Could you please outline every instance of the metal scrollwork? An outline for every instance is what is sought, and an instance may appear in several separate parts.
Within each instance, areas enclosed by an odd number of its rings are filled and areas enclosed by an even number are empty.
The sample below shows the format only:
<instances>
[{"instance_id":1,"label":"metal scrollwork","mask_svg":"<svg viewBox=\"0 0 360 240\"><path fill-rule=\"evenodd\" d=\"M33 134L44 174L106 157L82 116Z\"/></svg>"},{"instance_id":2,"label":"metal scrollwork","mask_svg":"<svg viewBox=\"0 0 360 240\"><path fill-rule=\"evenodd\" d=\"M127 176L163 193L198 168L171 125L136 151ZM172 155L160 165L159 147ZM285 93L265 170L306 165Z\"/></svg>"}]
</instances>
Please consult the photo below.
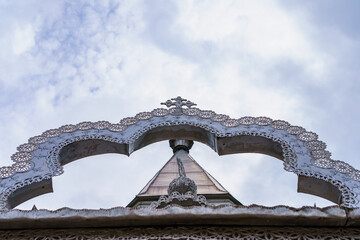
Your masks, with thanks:
<instances>
[{"instance_id":1,"label":"metal scrollwork","mask_svg":"<svg viewBox=\"0 0 360 240\"><path fill-rule=\"evenodd\" d=\"M161 103L169 108L157 108L152 111L139 113L134 117L123 118L119 123L110 123L106 121L90 122L82 122L76 125L70 124L46 131L41 135L30 138L28 143L22 144L17 148L18 152L14 153L11 158L15 163L11 166L0 167L0 208L5 209L8 196L17 189L30 183L33 178L39 179L48 178L62 174L63 170L58 157L62 148L74 142L90 139L96 139L123 144L130 144L134 142L147 132L155 128L166 126L188 125L204 129L218 138L245 135L264 137L280 144L282 148L284 161L284 169L300 175L312 176L326 181L338 187L342 194L342 206L351 208L359 206L360 192L360 171L355 169L347 163L331 159L331 153L326 150L326 144L318 139L318 135L299 126L293 126L284 120L273 120L267 117L253 117L247 116L239 118L231 118L224 114L218 114L210 110L201 110L197 108L193 108L196 104L180 97Z\"/></svg>"}]
</instances>

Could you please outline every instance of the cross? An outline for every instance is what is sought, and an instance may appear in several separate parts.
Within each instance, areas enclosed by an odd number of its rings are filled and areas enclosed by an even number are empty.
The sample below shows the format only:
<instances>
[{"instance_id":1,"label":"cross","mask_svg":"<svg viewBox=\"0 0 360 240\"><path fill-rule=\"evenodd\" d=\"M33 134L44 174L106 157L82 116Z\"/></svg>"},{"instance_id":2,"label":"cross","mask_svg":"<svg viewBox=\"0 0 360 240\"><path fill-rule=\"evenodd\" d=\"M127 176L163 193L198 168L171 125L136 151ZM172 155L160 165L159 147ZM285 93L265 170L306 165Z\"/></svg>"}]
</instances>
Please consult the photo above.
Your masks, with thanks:
<instances>
[{"instance_id":1,"label":"cross","mask_svg":"<svg viewBox=\"0 0 360 240\"><path fill-rule=\"evenodd\" d=\"M182 98L179 96L176 98L171 98L171 100L167 100L166 102L160 104L165 105L169 108L173 106L175 106L176 109L180 109L184 106L191 108L192 106L196 106L196 104L186 99Z\"/></svg>"}]
</instances>

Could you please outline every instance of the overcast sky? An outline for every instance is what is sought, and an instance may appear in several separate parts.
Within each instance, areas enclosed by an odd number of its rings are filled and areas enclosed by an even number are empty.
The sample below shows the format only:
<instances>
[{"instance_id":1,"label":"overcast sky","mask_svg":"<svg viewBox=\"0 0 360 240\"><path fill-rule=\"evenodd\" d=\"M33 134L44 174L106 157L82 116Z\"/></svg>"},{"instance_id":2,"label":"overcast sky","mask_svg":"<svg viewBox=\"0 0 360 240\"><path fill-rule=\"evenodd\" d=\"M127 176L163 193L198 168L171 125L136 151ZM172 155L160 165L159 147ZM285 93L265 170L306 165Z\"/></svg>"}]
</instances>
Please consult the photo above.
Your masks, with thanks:
<instances>
[{"instance_id":1,"label":"overcast sky","mask_svg":"<svg viewBox=\"0 0 360 240\"><path fill-rule=\"evenodd\" d=\"M237 118L244 116L265 116L286 121L318 133L320 140L326 142L333 159L344 161L359 169L360 117L359 109L360 97L360 1L307 0L303 1L145 1L26 1L0 0L0 160L1 166L12 165L10 157L19 145L49 129L85 121L106 120L112 122L160 107L159 103L180 95L196 103L200 109L209 109ZM65 166L65 173L53 179L54 192L33 199L19 206L25 209L33 207L55 209L66 206L74 208L107 208L127 205L173 154L166 141L143 148L129 156L110 154L82 159ZM297 175L284 171L280 160L257 154L219 156L208 147L196 142L190 154L232 194L246 206L254 203L270 206L282 204L298 207L305 205L327 206L333 203L317 197L296 192Z\"/></svg>"}]
</instances>

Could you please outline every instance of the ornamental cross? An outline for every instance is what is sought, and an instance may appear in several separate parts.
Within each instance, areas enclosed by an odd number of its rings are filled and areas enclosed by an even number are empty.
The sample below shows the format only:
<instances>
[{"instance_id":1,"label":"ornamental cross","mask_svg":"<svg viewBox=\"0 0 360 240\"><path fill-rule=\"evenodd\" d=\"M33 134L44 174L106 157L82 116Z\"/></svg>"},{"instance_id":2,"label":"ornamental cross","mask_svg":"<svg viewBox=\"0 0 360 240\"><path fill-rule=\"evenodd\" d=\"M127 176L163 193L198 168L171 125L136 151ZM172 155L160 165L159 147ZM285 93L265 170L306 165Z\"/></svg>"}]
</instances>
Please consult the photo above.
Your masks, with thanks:
<instances>
[{"instance_id":1,"label":"ornamental cross","mask_svg":"<svg viewBox=\"0 0 360 240\"><path fill-rule=\"evenodd\" d=\"M183 106L185 106L189 108L193 107L191 106L196 106L196 104L190 101L179 96L176 98L171 98L171 100L167 100L166 102L160 104L165 105L169 108L173 106L175 106L175 109L182 109Z\"/></svg>"}]
</instances>

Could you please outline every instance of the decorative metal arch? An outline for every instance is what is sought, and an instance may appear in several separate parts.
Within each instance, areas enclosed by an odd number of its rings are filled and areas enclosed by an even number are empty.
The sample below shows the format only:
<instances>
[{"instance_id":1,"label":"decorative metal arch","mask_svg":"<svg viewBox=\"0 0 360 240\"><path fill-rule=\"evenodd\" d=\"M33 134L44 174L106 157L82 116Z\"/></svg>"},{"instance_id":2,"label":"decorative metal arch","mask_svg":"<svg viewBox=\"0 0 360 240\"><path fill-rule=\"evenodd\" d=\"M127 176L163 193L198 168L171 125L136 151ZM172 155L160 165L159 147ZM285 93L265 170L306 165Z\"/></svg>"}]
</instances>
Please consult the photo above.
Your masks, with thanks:
<instances>
[{"instance_id":1,"label":"decorative metal arch","mask_svg":"<svg viewBox=\"0 0 360 240\"><path fill-rule=\"evenodd\" d=\"M354 208L359 206L360 194L360 172L344 162L332 160L324 142L319 141L316 133L310 132L299 126L293 126L282 120L275 120L265 117L242 117L238 119L232 119L223 114L217 114L213 111L194 108L195 104L178 96L164 103L168 108L157 108L150 112L142 112L133 117L124 118L118 123L113 124L106 121L90 122L82 122L76 125L64 125L59 128L46 131L41 135L30 138L28 142L19 146L11 158L15 163L11 166L0 168L0 209L10 209L31 198L52 191L52 185L51 178L63 174L63 165L75 160L88 156L106 153L118 153L128 155L145 146L158 141L170 139L186 139L198 141L205 143L220 155L247 152L268 154L284 161L284 170L293 172L299 176L298 185L298 191L320 196L348 208Z\"/></svg>"}]
</instances>

